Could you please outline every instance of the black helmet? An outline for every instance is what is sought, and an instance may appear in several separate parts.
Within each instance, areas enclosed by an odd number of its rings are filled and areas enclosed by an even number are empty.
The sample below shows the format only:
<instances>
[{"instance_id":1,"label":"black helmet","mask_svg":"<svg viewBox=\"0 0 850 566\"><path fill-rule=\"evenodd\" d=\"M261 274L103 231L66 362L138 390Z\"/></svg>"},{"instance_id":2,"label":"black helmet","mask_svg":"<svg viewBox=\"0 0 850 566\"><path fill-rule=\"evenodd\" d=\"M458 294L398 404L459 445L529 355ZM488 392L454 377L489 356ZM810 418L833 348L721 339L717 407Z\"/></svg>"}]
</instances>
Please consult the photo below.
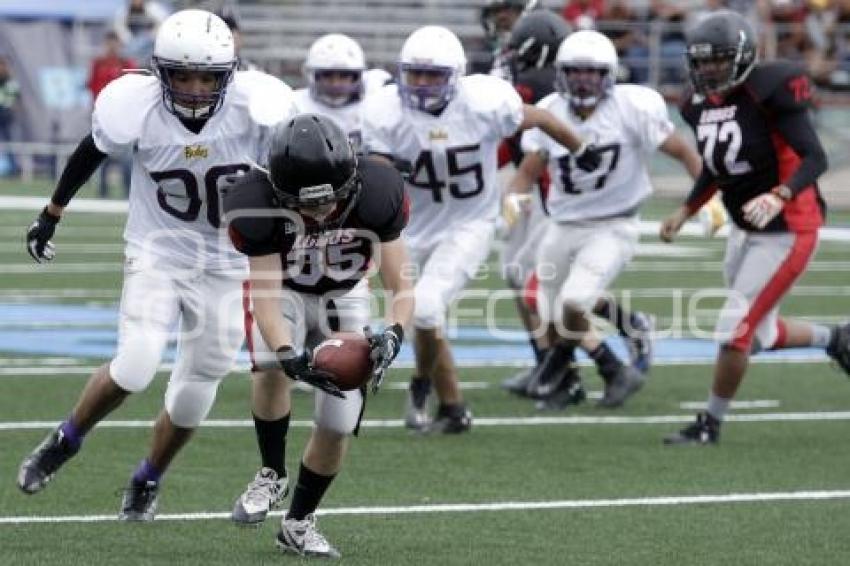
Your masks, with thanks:
<instances>
[{"instance_id":1,"label":"black helmet","mask_svg":"<svg viewBox=\"0 0 850 566\"><path fill-rule=\"evenodd\" d=\"M518 14L522 13L530 3L526 0L490 0L481 8L480 19L481 24L488 39L495 42L498 41L503 31L496 29L496 23L493 18L500 11L504 9L512 9Z\"/></svg>"},{"instance_id":2,"label":"black helmet","mask_svg":"<svg viewBox=\"0 0 850 566\"><path fill-rule=\"evenodd\" d=\"M268 162L269 178L281 206L293 209L318 206L347 200L347 204L340 214L335 215L336 224L341 223L352 209L360 188L360 181L357 171L357 159L347 135L329 118L314 114L299 114L288 122L276 128L272 136Z\"/></svg>"},{"instance_id":3,"label":"black helmet","mask_svg":"<svg viewBox=\"0 0 850 566\"><path fill-rule=\"evenodd\" d=\"M703 95L720 94L726 92L743 82L756 64L757 58L757 45L755 33L745 18L736 12L728 10L721 10L708 15L693 27L687 34L687 50L686 55L691 79L696 92Z\"/></svg>"},{"instance_id":4,"label":"black helmet","mask_svg":"<svg viewBox=\"0 0 850 566\"><path fill-rule=\"evenodd\" d=\"M564 39L570 32L570 28L562 17L548 10L535 10L524 15L518 20L512 31L508 46L513 58L517 71L523 71L530 68L542 68L553 64L559 47Z\"/></svg>"}]
</instances>

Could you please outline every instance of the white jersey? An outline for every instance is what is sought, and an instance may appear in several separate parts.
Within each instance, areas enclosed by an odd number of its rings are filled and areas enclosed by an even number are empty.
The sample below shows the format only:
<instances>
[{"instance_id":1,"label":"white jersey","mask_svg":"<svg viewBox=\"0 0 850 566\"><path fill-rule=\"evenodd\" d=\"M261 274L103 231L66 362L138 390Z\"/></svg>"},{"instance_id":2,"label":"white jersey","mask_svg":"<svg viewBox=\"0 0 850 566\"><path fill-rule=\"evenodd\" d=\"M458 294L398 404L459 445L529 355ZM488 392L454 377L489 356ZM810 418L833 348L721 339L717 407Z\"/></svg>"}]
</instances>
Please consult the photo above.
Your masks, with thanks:
<instances>
[{"instance_id":1,"label":"white jersey","mask_svg":"<svg viewBox=\"0 0 850 566\"><path fill-rule=\"evenodd\" d=\"M237 72L228 88L221 108L211 117L198 134L192 132L162 105L162 94L159 80L149 75L128 74L110 83L97 99L93 115L92 135L99 150L108 154L132 151L133 161L128 217L124 235L129 255L138 252L173 265L213 270L247 269L247 260L233 248L221 221L220 204L220 188L226 176L249 170L251 162L266 162L271 126L293 114L291 89L276 78L256 71Z\"/></svg>"},{"instance_id":2,"label":"white jersey","mask_svg":"<svg viewBox=\"0 0 850 566\"><path fill-rule=\"evenodd\" d=\"M512 85L501 79L485 75L470 75L459 79L457 94L439 116L402 106L396 85L389 85L365 101L363 116L364 145L368 151L394 156L411 162L413 169L407 188L411 206L410 220L403 234L411 246L429 246L436 243L454 227L472 220L495 220L498 215L501 192L497 182L497 148L502 138L513 135L521 124L523 117L522 101Z\"/></svg>"},{"instance_id":3,"label":"white jersey","mask_svg":"<svg viewBox=\"0 0 850 566\"><path fill-rule=\"evenodd\" d=\"M522 139L523 152L543 151L548 154L548 166L551 184L546 203L552 219L562 222L603 218L633 213L652 192L648 169L649 156L674 132L674 124L670 121L665 103L660 95L650 88L637 85L616 85L611 94L602 101L586 121L582 121L571 111L568 101L558 93L552 93L538 102L537 106L547 110L566 123L582 138L593 142L602 153L601 167L589 173L578 168L567 150L538 129L526 131Z\"/></svg>"},{"instance_id":4,"label":"white jersey","mask_svg":"<svg viewBox=\"0 0 850 566\"><path fill-rule=\"evenodd\" d=\"M311 96L308 88L302 88L294 91L294 102L298 113L308 113L317 114L328 117L348 135L352 142L356 151L360 151L362 144L362 124L361 113L363 100L336 107L327 105L315 99ZM364 71L362 78L364 85L364 99L381 89L392 76L381 68Z\"/></svg>"}]
</instances>

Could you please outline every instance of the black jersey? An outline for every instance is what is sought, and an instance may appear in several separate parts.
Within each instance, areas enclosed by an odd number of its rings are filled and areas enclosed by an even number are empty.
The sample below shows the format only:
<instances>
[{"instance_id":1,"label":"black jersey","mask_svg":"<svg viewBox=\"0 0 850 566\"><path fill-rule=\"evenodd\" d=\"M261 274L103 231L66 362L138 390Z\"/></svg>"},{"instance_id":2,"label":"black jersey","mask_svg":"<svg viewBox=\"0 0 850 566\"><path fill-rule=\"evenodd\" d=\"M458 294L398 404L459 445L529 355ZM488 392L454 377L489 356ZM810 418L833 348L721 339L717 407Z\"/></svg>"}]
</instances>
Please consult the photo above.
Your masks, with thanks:
<instances>
[{"instance_id":1,"label":"black jersey","mask_svg":"<svg viewBox=\"0 0 850 566\"><path fill-rule=\"evenodd\" d=\"M397 239L408 220L408 206L402 178L392 166L373 158L364 158L357 164L361 188L352 212L336 227L318 231L305 230L304 224L295 220L293 213L277 207L273 189L266 175L255 171L241 179L225 193L225 209L229 223L230 238L237 249L248 256L262 256L279 252L284 272L283 285L298 292L317 294L350 289L366 275L376 245Z\"/></svg>"},{"instance_id":2,"label":"black jersey","mask_svg":"<svg viewBox=\"0 0 850 566\"><path fill-rule=\"evenodd\" d=\"M812 95L810 83L802 68L787 62L778 61L757 65L742 85L722 97L689 96L681 108L683 117L694 131L703 161L705 171L722 194L724 205L737 226L747 230L755 230L743 217L741 208L747 201L782 184L789 185L795 196L785 207L782 215L773 220L763 231L807 231L815 229L823 223L824 204L815 181L825 167L825 157L808 115Z\"/></svg>"}]
</instances>

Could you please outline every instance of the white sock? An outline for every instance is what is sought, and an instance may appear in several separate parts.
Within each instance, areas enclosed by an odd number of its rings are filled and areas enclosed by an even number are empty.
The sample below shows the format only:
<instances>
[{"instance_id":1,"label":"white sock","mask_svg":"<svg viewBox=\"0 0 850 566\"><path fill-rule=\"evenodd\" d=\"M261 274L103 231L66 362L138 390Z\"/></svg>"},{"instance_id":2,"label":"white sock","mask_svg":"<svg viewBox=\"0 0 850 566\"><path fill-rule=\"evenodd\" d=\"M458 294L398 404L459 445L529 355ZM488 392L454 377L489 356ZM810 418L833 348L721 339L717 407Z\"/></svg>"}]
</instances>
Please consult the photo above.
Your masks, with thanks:
<instances>
[{"instance_id":1,"label":"white sock","mask_svg":"<svg viewBox=\"0 0 850 566\"><path fill-rule=\"evenodd\" d=\"M826 348L829 344L832 332L832 328L819 324L812 324L812 341L811 346L815 347Z\"/></svg>"},{"instance_id":2,"label":"white sock","mask_svg":"<svg viewBox=\"0 0 850 566\"><path fill-rule=\"evenodd\" d=\"M727 399L719 397L712 392L710 392L707 407L707 413L719 421L722 421L728 411L732 399Z\"/></svg>"}]
</instances>

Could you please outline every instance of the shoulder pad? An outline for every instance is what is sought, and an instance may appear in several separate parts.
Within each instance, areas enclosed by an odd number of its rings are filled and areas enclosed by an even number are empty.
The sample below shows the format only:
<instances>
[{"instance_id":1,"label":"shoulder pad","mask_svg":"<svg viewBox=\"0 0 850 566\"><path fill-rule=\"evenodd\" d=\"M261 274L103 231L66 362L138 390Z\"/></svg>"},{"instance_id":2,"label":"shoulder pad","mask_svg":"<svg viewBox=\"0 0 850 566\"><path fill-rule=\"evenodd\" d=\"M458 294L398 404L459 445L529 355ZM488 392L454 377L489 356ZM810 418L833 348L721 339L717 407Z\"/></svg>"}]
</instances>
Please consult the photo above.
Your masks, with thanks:
<instances>
[{"instance_id":1,"label":"shoulder pad","mask_svg":"<svg viewBox=\"0 0 850 566\"><path fill-rule=\"evenodd\" d=\"M614 87L613 95L619 102L628 108L641 113L657 113L662 110L666 115L666 104L662 96L656 90L642 85L632 84L619 84Z\"/></svg>"},{"instance_id":2,"label":"shoulder pad","mask_svg":"<svg viewBox=\"0 0 850 566\"><path fill-rule=\"evenodd\" d=\"M393 78L391 74L385 70L380 68L374 68L363 71L362 80L364 81L365 91L367 96L373 92L378 90L391 82Z\"/></svg>"},{"instance_id":3,"label":"shoulder pad","mask_svg":"<svg viewBox=\"0 0 850 566\"><path fill-rule=\"evenodd\" d=\"M755 67L745 82L744 85L758 103L763 103L778 97L780 101L784 102L799 98L799 104L804 106L810 103L812 88L805 69L802 65L785 61L773 61L759 64ZM807 88L801 89L804 84Z\"/></svg>"},{"instance_id":4,"label":"shoulder pad","mask_svg":"<svg viewBox=\"0 0 850 566\"><path fill-rule=\"evenodd\" d=\"M398 121L401 117L401 104L397 86L396 84L387 84L377 89L364 99L361 108L363 120L379 126L391 125Z\"/></svg>"},{"instance_id":5,"label":"shoulder pad","mask_svg":"<svg viewBox=\"0 0 850 566\"><path fill-rule=\"evenodd\" d=\"M479 113L488 113L505 106L522 105L522 100L518 92L508 81L491 75L475 74L466 76L460 79L463 94L470 108Z\"/></svg>"},{"instance_id":6,"label":"shoulder pad","mask_svg":"<svg viewBox=\"0 0 850 566\"><path fill-rule=\"evenodd\" d=\"M252 119L261 126L272 126L289 117L295 113L292 89L281 80L260 71L237 71L231 86L237 104L242 104L246 106Z\"/></svg>"},{"instance_id":7,"label":"shoulder pad","mask_svg":"<svg viewBox=\"0 0 850 566\"><path fill-rule=\"evenodd\" d=\"M144 124L150 112L161 99L162 93L158 79L152 75L132 73L122 76L110 82L101 92L96 100L93 115L93 121L96 138L101 140L105 137L109 144L123 145L131 143L138 139L141 134Z\"/></svg>"},{"instance_id":8,"label":"shoulder pad","mask_svg":"<svg viewBox=\"0 0 850 566\"><path fill-rule=\"evenodd\" d=\"M277 209L272 188L264 172L253 170L247 174L236 178L232 184L223 188L223 207L230 237L237 250L249 256L267 255L279 250L279 244L281 219L273 214Z\"/></svg>"},{"instance_id":9,"label":"shoulder pad","mask_svg":"<svg viewBox=\"0 0 850 566\"><path fill-rule=\"evenodd\" d=\"M362 184L360 199L357 205L357 215L361 223L366 227L374 231L381 241L390 241L397 238L406 224L409 213L404 191L404 182L400 173L392 166L381 159L368 157L361 160L358 164L358 171L360 175Z\"/></svg>"}]
</instances>

